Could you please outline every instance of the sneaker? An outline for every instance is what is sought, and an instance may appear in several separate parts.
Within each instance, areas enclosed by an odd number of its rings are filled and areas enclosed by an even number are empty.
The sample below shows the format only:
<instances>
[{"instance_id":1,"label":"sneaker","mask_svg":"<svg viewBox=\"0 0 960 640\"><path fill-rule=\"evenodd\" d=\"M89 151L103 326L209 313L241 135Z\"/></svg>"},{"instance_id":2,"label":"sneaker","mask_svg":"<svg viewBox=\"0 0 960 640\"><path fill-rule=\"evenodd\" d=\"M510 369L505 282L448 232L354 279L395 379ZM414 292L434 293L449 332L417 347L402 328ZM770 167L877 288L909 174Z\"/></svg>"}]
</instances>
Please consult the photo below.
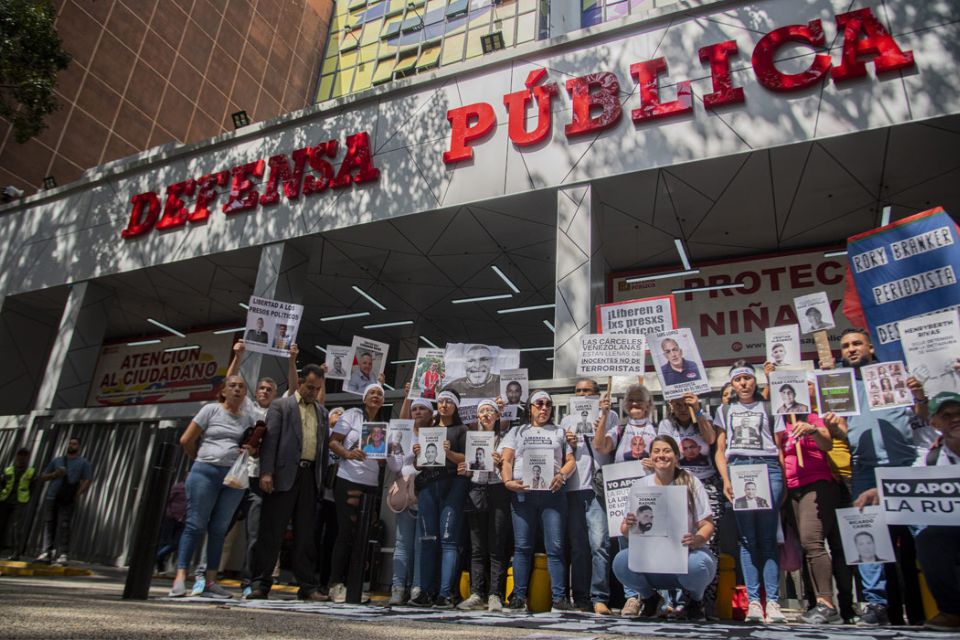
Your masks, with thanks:
<instances>
[{"instance_id":1,"label":"sneaker","mask_svg":"<svg viewBox=\"0 0 960 640\"><path fill-rule=\"evenodd\" d=\"M243 599L247 599L250 594L252 594L252 587L248 585L248 586L243 587L241 596Z\"/></svg>"},{"instance_id":2,"label":"sneaker","mask_svg":"<svg viewBox=\"0 0 960 640\"><path fill-rule=\"evenodd\" d=\"M331 601L338 604L346 602L346 586L342 583L332 584L329 590L329 596Z\"/></svg>"},{"instance_id":3,"label":"sneaker","mask_svg":"<svg viewBox=\"0 0 960 640\"><path fill-rule=\"evenodd\" d=\"M800 617L801 621L807 624L815 625L834 624L842 624L843 620L838 611L834 608L829 607L821 602L819 602Z\"/></svg>"},{"instance_id":4,"label":"sneaker","mask_svg":"<svg viewBox=\"0 0 960 640\"><path fill-rule=\"evenodd\" d=\"M706 617L702 601L690 599L685 605L683 609L683 619L694 622L699 622L706 621Z\"/></svg>"},{"instance_id":5,"label":"sneaker","mask_svg":"<svg viewBox=\"0 0 960 640\"><path fill-rule=\"evenodd\" d=\"M526 598L514 595L514 596L510 598L509 603L506 610L511 613L527 613L527 603Z\"/></svg>"},{"instance_id":6,"label":"sneaker","mask_svg":"<svg viewBox=\"0 0 960 640\"><path fill-rule=\"evenodd\" d=\"M571 603L565 598L559 600L553 600L551 608L551 613L567 613L575 611L575 609Z\"/></svg>"},{"instance_id":7,"label":"sneaker","mask_svg":"<svg viewBox=\"0 0 960 640\"><path fill-rule=\"evenodd\" d=\"M952 632L956 632L960 631L960 615L940 612L934 618L927 620L924 624L924 628L937 631Z\"/></svg>"},{"instance_id":8,"label":"sneaker","mask_svg":"<svg viewBox=\"0 0 960 640\"><path fill-rule=\"evenodd\" d=\"M201 596L206 589L206 585L205 578L201 577L196 578L192 589L191 596Z\"/></svg>"},{"instance_id":9,"label":"sneaker","mask_svg":"<svg viewBox=\"0 0 960 640\"><path fill-rule=\"evenodd\" d=\"M489 612L501 612L503 609L501 598L497 595L491 595L488 597L487 610Z\"/></svg>"},{"instance_id":10,"label":"sneaker","mask_svg":"<svg viewBox=\"0 0 960 640\"><path fill-rule=\"evenodd\" d=\"M592 603L588 600L575 600L573 604L573 610L580 612L584 612L588 613L593 611Z\"/></svg>"},{"instance_id":11,"label":"sneaker","mask_svg":"<svg viewBox=\"0 0 960 640\"><path fill-rule=\"evenodd\" d=\"M449 610L455 607L453 599L450 597L438 596L435 600L433 604L433 608L436 609Z\"/></svg>"},{"instance_id":12,"label":"sneaker","mask_svg":"<svg viewBox=\"0 0 960 640\"><path fill-rule=\"evenodd\" d=\"M423 608L427 608L433 606L434 602L433 598L425 592L421 591L415 595L417 596L411 598L407 603L408 606Z\"/></svg>"},{"instance_id":13,"label":"sneaker","mask_svg":"<svg viewBox=\"0 0 960 640\"><path fill-rule=\"evenodd\" d=\"M862 605L860 619L857 625L866 626L889 626L889 621L886 606L878 604L867 603Z\"/></svg>"},{"instance_id":14,"label":"sneaker","mask_svg":"<svg viewBox=\"0 0 960 640\"><path fill-rule=\"evenodd\" d=\"M217 582L208 582L204 590L201 594L201 597L217 599L229 599L233 596L228 592Z\"/></svg>"},{"instance_id":15,"label":"sneaker","mask_svg":"<svg viewBox=\"0 0 960 640\"><path fill-rule=\"evenodd\" d=\"M60 566L66 566L68 563L68 558L67 554L60 554L57 558L54 564Z\"/></svg>"},{"instance_id":16,"label":"sneaker","mask_svg":"<svg viewBox=\"0 0 960 640\"><path fill-rule=\"evenodd\" d=\"M639 615L641 606L640 607L640 602L637 598L631 597L626 600L621 610L621 617L635 617Z\"/></svg>"},{"instance_id":17,"label":"sneaker","mask_svg":"<svg viewBox=\"0 0 960 640\"><path fill-rule=\"evenodd\" d=\"M606 603L600 602L596 602L593 606L593 614L598 615L606 616L611 615L611 611Z\"/></svg>"},{"instance_id":18,"label":"sneaker","mask_svg":"<svg viewBox=\"0 0 960 640\"><path fill-rule=\"evenodd\" d=\"M661 594L655 592L652 596L643 600L643 605L640 614L641 618L652 618L658 614L661 608L663 601Z\"/></svg>"},{"instance_id":19,"label":"sneaker","mask_svg":"<svg viewBox=\"0 0 960 640\"><path fill-rule=\"evenodd\" d=\"M269 593L260 589L256 589L244 594L243 599L246 600L265 600L269 598Z\"/></svg>"},{"instance_id":20,"label":"sneaker","mask_svg":"<svg viewBox=\"0 0 960 640\"><path fill-rule=\"evenodd\" d=\"M764 610L759 601L751 601L749 604L747 613L745 619L746 622L760 623L764 622Z\"/></svg>"},{"instance_id":21,"label":"sneaker","mask_svg":"<svg viewBox=\"0 0 960 640\"><path fill-rule=\"evenodd\" d=\"M388 601L387 606L400 606L404 604L405 600L406 592L405 588L401 586L400 587L394 586L396 587L392 587L390 600Z\"/></svg>"},{"instance_id":22,"label":"sneaker","mask_svg":"<svg viewBox=\"0 0 960 640\"><path fill-rule=\"evenodd\" d=\"M49 563L51 559L51 552L45 551L36 557L36 562L45 563Z\"/></svg>"},{"instance_id":23,"label":"sneaker","mask_svg":"<svg viewBox=\"0 0 960 640\"><path fill-rule=\"evenodd\" d=\"M786 623L788 618L783 614L778 602L774 601L768 601L766 604L766 623Z\"/></svg>"},{"instance_id":24,"label":"sneaker","mask_svg":"<svg viewBox=\"0 0 960 640\"><path fill-rule=\"evenodd\" d=\"M168 597L182 597L186 596L187 592L184 580L175 580L172 585L171 589L168 593Z\"/></svg>"},{"instance_id":25,"label":"sneaker","mask_svg":"<svg viewBox=\"0 0 960 640\"><path fill-rule=\"evenodd\" d=\"M456 608L459 610L467 611L476 610L483 610L485 607L483 600L479 594L472 593L467 599L458 604Z\"/></svg>"}]
</instances>

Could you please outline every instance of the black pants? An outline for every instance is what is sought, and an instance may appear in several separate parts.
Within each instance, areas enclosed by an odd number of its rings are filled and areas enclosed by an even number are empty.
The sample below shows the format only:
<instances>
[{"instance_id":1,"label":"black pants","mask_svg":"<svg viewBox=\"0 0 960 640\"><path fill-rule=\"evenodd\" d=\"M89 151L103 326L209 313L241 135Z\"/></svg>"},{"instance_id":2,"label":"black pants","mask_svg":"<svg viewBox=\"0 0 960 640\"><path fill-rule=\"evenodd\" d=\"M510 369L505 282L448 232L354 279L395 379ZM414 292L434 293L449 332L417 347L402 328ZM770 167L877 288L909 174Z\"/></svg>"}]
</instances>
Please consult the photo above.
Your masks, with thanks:
<instances>
[{"instance_id":1,"label":"black pants","mask_svg":"<svg viewBox=\"0 0 960 640\"><path fill-rule=\"evenodd\" d=\"M268 592L273 584L272 574L280 551L282 536L291 517L293 521L293 572L299 586L298 595L305 596L316 591L315 567L316 563L316 550L314 532L316 495L314 466L299 467L294 484L290 490L263 495L258 539L252 550L251 564L253 577L251 585L253 589Z\"/></svg>"},{"instance_id":2,"label":"black pants","mask_svg":"<svg viewBox=\"0 0 960 640\"><path fill-rule=\"evenodd\" d=\"M501 484L479 485L473 484L468 494L467 519L470 532L471 548L470 578L471 592L485 598L489 595L496 595L503 599L505 594L506 578L513 538L510 505L510 492Z\"/></svg>"},{"instance_id":3,"label":"black pants","mask_svg":"<svg viewBox=\"0 0 960 640\"><path fill-rule=\"evenodd\" d=\"M318 555L317 566L318 584L325 586L329 583L334 546L338 531L336 506L333 501L319 499L317 503L317 520L315 535Z\"/></svg>"},{"instance_id":4,"label":"black pants","mask_svg":"<svg viewBox=\"0 0 960 640\"><path fill-rule=\"evenodd\" d=\"M359 484L338 477L334 491L336 508L337 536L334 544L329 581L329 585L339 584L345 584L347 580L347 568L350 562L354 542L364 543L367 541L356 541L359 527L359 520L363 494L375 494L378 487Z\"/></svg>"},{"instance_id":5,"label":"black pants","mask_svg":"<svg viewBox=\"0 0 960 640\"><path fill-rule=\"evenodd\" d=\"M0 504L0 550L8 546L16 556L22 552L22 518L26 511L25 504L14 502L4 502Z\"/></svg>"}]
</instances>

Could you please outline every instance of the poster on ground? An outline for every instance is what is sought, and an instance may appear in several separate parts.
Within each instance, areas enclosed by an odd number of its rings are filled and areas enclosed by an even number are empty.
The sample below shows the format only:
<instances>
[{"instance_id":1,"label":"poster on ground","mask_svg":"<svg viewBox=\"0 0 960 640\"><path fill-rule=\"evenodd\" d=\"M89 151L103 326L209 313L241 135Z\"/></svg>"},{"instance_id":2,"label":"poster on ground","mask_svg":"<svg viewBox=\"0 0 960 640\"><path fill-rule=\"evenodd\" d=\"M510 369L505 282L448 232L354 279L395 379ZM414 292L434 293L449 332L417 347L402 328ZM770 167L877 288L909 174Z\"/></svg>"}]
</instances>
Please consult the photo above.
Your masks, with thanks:
<instances>
[{"instance_id":1,"label":"poster on ground","mask_svg":"<svg viewBox=\"0 0 960 640\"><path fill-rule=\"evenodd\" d=\"M783 326L769 327L765 330L766 360L778 367L795 368L799 367L802 360L799 327L795 324Z\"/></svg>"},{"instance_id":2,"label":"poster on ground","mask_svg":"<svg viewBox=\"0 0 960 640\"><path fill-rule=\"evenodd\" d=\"M836 514L845 558L848 565L894 562L896 557L883 512L879 506L865 506L862 511L856 508L837 509Z\"/></svg>"},{"instance_id":3,"label":"poster on ground","mask_svg":"<svg viewBox=\"0 0 960 640\"><path fill-rule=\"evenodd\" d=\"M688 548L681 543L688 528L687 489L681 486L648 486L638 482L632 486L629 495L629 508L636 518L636 524L629 529L629 546L628 565L631 571L642 573L667 574L686 574L688 570Z\"/></svg>"},{"instance_id":4,"label":"poster on ground","mask_svg":"<svg viewBox=\"0 0 960 640\"><path fill-rule=\"evenodd\" d=\"M381 422L365 422L362 424L361 441L361 450L366 454L368 459L386 459L387 447L386 445L388 424Z\"/></svg>"},{"instance_id":5,"label":"poster on ground","mask_svg":"<svg viewBox=\"0 0 960 640\"><path fill-rule=\"evenodd\" d=\"M733 507L735 511L766 510L771 509L771 491L767 466L763 464L749 465L728 465L728 471L734 495Z\"/></svg>"},{"instance_id":6,"label":"poster on ground","mask_svg":"<svg viewBox=\"0 0 960 640\"><path fill-rule=\"evenodd\" d=\"M839 416L851 416L860 414L858 395L855 386L855 371L849 368L814 372L815 380L817 404L820 414L832 412Z\"/></svg>"},{"instance_id":7,"label":"poster on ground","mask_svg":"<svg viewBox=\"0 0 960 640\"><path fill-rule=\"evenodd\" d=\"M446 455L444 448L444 442L446 438L446 427L425 427L418 430L418 441L420 448L419 455L416 462L417 466L421 468L436 467L445 467Z\"/></svg>"},{"instance_id":8,"label":"poster on ground","mask_svg":"<svg viewBox=\"0 0 960 640\"><path fill-rule=\"evenodd\" d=\"M807 379L807 374L805 370L779 369L771 372L768 378L770 389L769 401L775 415L797 414L805 417L811 410L811 402Z\"/></svg>"},{"instance_id":9,"label":"poster on ground","mask_svg":"<svg viewBox=\"0 0 960 640\"><path fill-rule=\"evenodd\" d=\"M351 367L354 357L352 346L332 345L328 345L326 349L325 359L325 363L327 367L326 378L335 379L345 381L349 380Z\"/></svg>"},{"instance_id":10,"label":"poster on ground","mask_svg":"<svg viewBox=\"0 0 960 640\"><path fill-rule=\"evenodd\" d=\"M870 409L886 409L913 405L913 397L905 382L909 375L902 361L891 361L861 367L861 373ZM937 393L926 392L931 396Z\"/></svg>"},{"instance_id":11,"label":"poster on ground","mask_svg":"<svg viewBox=\"0 0 960 640\"><path fill-rule=\"evenodd\" d=\"M350 378L344 385L343 390L350 393L362 394L367 385L378 381L380 375L385 369L389 344L362 337L353 336L352 347L354 354L354 361L352 365Z\"/></svg>"},{"instance_id":12,"label":"poster on ground","mask_svg":"<svg viewBox=\"0 0 960 640\"><path fill-rule=\"evenodd\" d=\"M288 358L290 346L296 342L296 337L303 314L303 305L251 296L249 300L244 337L245 346L248 351Z\"/></svg>"},{"instance_id":13,"label":"poster on ground","mask_svg":"<svg viewBox=\"0 0 960 640\"><path fill-rule=\"evenodd\" d=\"M415 421L408 419L390 419L387 433L387 454L391 456L405 456L412 453L412 446L414 438L413 426Z\"/></svg>"},{"instance_id":14,"label":"poster on ground","mask_svg":"<svg viewBox=\"0 0 960 640\"><path fill-rule=\"evenodd\" d=\"M420 397L435 400L445 373L444 358L444 349L434 348L420 348L417 353L411 384L409 398L416 398Z\"/></svg>"},{"instance_id":15,"label":"poster on ground","mask_svg":"<svg viewBox=\"0 0 960 640\"><path fill-rule=\"evenodd\" d=\"M960 393L960 312L953 310L915 317L900 321L899 326L902 347L909 373L923 383L926 394L930 398L943 391Z\"/></svg>"},{"instance_id":16,"label":"poster on ground","mask_svg":"<svg viewBox=\"0 0 960 640\"><path fill-rule=\"evenodd\" d=\"M875 469L881 505L884 511L885 519L888 525L943 525L956 526L960 509L960 465L946 465L931 467L884 467Z\"/></svg>"},{"instance_id":17,"label":"poster on ground","mask_svg":"<svg viewBox=\"0 0 960 640\"><path fill-rule=\"evenodd\" d=\"M664 398L668 400L680 397L687 393L702 394L709 393L711 389L703 363L690 329L682 328L661 333L648 335L647 339L655 370L663 391Z\"/></svg>"},{"instance_id":18,"label":"poster on ground","mask_svg":"<svg viewBox=\"0 0 960 640\"><path fill-rule=\"evenodd\" d=\"M442 388L456 390L462 398L495 398L500 392L500 374L502 369L515 369L519 367L519 350L479 344L455 343L447 344L444 355L445 368L445 376L442 383Z\"/></svg>"},{"instance_id":19,"label":"poster on ground","mask_svg":"<svg viewBox=\"0 0 960 640\"><path fill-rule=\"evenodd\" d=\"M596 305L598 334L630 334L643 335L671 330L677 327L674 295L660 296Z\"/></svg>"},{"instance_id":20,"label":"poster on ground","mask_svg":"<svg viewBox=\"0 0 960 640\"><path fill-rule=\"evenodd\" d=\"M828 297L826 291L821 291L793 298L800 327L802 333L806 334L818 331L832 329L836 326Z\"/></svg>"},{"instance_id":21,"label":"poster on ground","mask_svg":"<svg viewBox=\"0 0 960 640\"><path fill-rule=\"evenodd\" d=\"M495 450L495 440L496 434L491 431L468 431L466 434L465 459L468 470L473 471L492 472L494 469L493 454Z\"/></svg>"},{"instance_id":22,"label":"poster on ground","mask_svg":"<svg viewBox=\"0 0 960 640\"><path fill-rule=\"evenodd\" d=\"M611 537L621 537L620 526L627 512L630 489L636 481L647 475L641 461L631 461L605 465L602 468L603 482L609 533Z\"/></svg>"},{"instance_id":23,"label":"poster on ground","mask_svg":"<svg viewBox=\"0 0 960 640\"><path fill-rule=\"evenodd\" d=\"M529 389L528 370L524 368L517 369L502 369L500 372L500 395L506 404L515 405L526 402L529 394Z\"/></svg>"}]
</instances>

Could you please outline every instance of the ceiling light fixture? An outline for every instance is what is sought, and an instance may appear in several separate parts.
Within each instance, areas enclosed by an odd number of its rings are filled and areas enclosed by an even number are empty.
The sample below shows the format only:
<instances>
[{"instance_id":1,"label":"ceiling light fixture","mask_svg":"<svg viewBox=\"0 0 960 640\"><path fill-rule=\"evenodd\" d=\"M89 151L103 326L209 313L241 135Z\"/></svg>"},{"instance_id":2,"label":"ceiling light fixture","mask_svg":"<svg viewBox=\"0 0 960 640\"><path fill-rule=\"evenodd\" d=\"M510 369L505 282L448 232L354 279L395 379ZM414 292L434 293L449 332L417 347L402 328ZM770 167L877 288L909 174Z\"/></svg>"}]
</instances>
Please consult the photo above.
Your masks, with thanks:
<instances>
[{"instance_id":1,"label":"ceiling light fixture","mask_svg":"<svg viewBox=\"0 0 960 640\"><path fill-rule=\"evenodd\" d=\"M333 316L321 317L320 320L323 321L328 321L348 319L361 317L365 317L370 315L370 311L366 311L362 312L346 314Z\"/></svg>"},{"instance_id":2,"label":"ceiling light fixture","mask_svg":"<svg viewBox=\"0 0 960 640\"><path fill-rule=\"evenodd\" d=\"M542 347L524 348L519 349L520 352L547 351L553 351L555 347L551 346L546 347Z\"/></svg>"},{"instance_id":3,"label":"ceiling light fixture","mask_svg":"<svg viewBox=\"0 0 960 640\"><path fill-rule=\"evenodd\" d=\"M353 290L364 297L369 301L376 306L381 310L386 310L386 307L373 297L358 286L354 285L352 287Z\"/></svg>"},{"instance_id":4,"label":"ceiling light fixture","mask_svg":"<svg viewBox=\"0 0 960 640\"><path fill-rule=\"evenodd\" d=\"M186 351L200 349L200 344L194 344L192 345L188 345L168 348L164 349L164 352L173 352Z\"/></svg>"},{"instance_id":5,"label":"ceiling light fixture","mask_svg":"<svg viewBox=\"0 0 960 640\"><path fill-rule=\"evenodd\" d=\"M364 325L363 329L372 329L392 327L412 325L415 322L412 320L401 321L375 324L368 325Z\"/></svg>"},{"instance_id":6,"label":"ceiling light fixture","mask_svg":"<svg viewBox=\"0 0 960 640\"><path fill-rule=\"evenodd\" d=\"M466 303L479 302L512 298L514 294L500 294L496 295L492 295L457 299L450 301L454 304L461 304Z\"/></svg>"},{"instance_id":7,"label":"ceiling light fixture","mask_svg":"<svg viewBox=\"0 0 960 640\"><path fill-rule=\"evenodd\" d=\"M316 350L317 349L324 354L327 353L327 350L319 345L315 345Z\"/></svg>"},{"instance_id":8,"label":"ceiling light fixture","mask_svg":"<svg viewBox=\"0 0 960 640\"><path fill-rule=\"evenodd\" d=\"M546 304L512 308L501 309L496 312L499 314L506 314L515 313L538 310L553 308L555 308L555 303L549 303L551 304Z\"/></svg>"},{"instance_id":9,"label":"ceiling light fixture","mask_svg":"<svg viewBox=\"0 0 960 640\"><path fill-rule=\"evenodd\" d=\"M151 345L154 344L158 344L163 341L159 339L147 339L149 340L144 340L132 342L128 342L127 346L131 347Z\"/></svg>"},{"instance_id":10,"label":"ceiling light fixture","mask_svg":"<svg viewBox=\"0 0 960 640\"><path fill-rule=\"evenodd\" d=\"M249 310L249 305L246 303L242 302L238 302L238 305L242 308L246 310Z\"/></svg>"},{"instance_id":11,"label":"ceiling light fixture","mask_svg":"<svg viewBox=\"0 0 960 640\"><path fill-rule=\"evenodd\" d=\"M695 275L700 273L700 269L690 269L692 270L679 271L652 275L627 278L626 283L630 284L634 283L659 280L668 278L685 276L690 275Z\"/></svg>"},{"instance_id":12,"label":"ceiling light fixture","mask_svg":"<svg viewBox=\"0 0 960 640\"><path fill-rule=\"evenodd\" d=\"M244 331L246 327L238 327L234 328L217 330L212 332L215 335L222 335L232 333L236 333Z\"/></svg>"},{"instance_id":13,"label":"ceiling light fixture","mask_svg":"<svg viewBox=\"0 0 960 640\"><path fill-rule=\"evenodd\" d=\"M441 348L439 346L429 339L423 336L420 336L420 340L421 340L433 348L437 349Z\"/></svg>"},{"instance_id":14,"label":"ceiling light fixture","mask_svg":"<svg viewBox=\"0 0 960 640\"><path fill-rule=\"evenodd\" d=\"M671 290L674 294L721 290L745 288L743 287L747 286L743 283L737 283L733 284L721 285L677 289Z\"/></svg>"},{"instance_id":15,"label":"ceiling light fixture","mask_svg":"<svg viewBox=\"0 0 960 640\"><path fill-rule=\"evenodd\" d=\"M548 320L544 319L542 322L551 332L555 333L555 326Z\"/></svg>"},{"instance_id":16,"label":"ceiling light fixture","mask_svg":"<svg viewBox=\"0 0 960 640\"><path fill-rule=\"evenodd\" d=\"M147 318L148 322L173 334L177 336L182 338L186 337L186 334L176 330L156 320L151 318Z\"/></svg>"},{"instance_id":17,"label":"ceiling light fixture","mask_svg":"<svg viewBox=\"0 0 960 640\"><path fill-rule=\"evenodd\" d=\"M491 269L492 268L497 274L507 285L514 293L518 293L521 291L519 289L505 273L496 265L492 265Z\"/></svg>"},{"instance_id":18,"label":"ceiling light fixture","mask_svg":"<svg viewBox=\"0 0 960 640\"><path fill-rule=\"evenodd\" d=\"M846 256L849 252L846 250L838 250L824 253L823 256L824 258L835 257Z\"/></svg>"},{"instance_id":19,"label":"ceiling light fixture","mask_svg":"<svg viewBox=\"0 0 960 640\"><path fill-rule=\"evenodd\" d=\"M395 365L408 364L417 362L416 361L416 359L407 359L405 360L398 360L390 361L390 364Z\"/></svg>"},{"instance_id":20,"label":"ceiling light fixture","mask_svg":"<svg viewBox=\"0 0 960 640\"><path fill-rule=\"evenodd\" d=\"M682 263L685 270L691 270L691 265L684 246L683 240L675 237L674 242L680 257Z\"/></svg>"}]
</instances>

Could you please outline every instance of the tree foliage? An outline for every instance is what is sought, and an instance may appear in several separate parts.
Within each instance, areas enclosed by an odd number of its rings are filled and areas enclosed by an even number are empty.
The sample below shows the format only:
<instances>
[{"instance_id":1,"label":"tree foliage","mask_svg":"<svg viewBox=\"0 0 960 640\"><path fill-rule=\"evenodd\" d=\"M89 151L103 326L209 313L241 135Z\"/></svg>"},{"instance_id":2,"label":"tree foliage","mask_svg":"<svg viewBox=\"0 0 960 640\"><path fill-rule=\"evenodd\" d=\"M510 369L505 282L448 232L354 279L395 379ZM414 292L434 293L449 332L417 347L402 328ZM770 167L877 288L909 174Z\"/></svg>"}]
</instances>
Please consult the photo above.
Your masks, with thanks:
<instances>
[{"instance_id":1,"label":"tree foliage","mask_svg":"<svg viewBox=\"0 0 960 640\"><path fill-rule=\"evenodd\" d=\"M53 93L59 71L66 68L71 57L61 49L61 41L54 28L55 11L47 0L0 0L0 116L12 122L16 142L24 143L47 127L43 118L60 107Z\"/></svg>"}]
</instances>

